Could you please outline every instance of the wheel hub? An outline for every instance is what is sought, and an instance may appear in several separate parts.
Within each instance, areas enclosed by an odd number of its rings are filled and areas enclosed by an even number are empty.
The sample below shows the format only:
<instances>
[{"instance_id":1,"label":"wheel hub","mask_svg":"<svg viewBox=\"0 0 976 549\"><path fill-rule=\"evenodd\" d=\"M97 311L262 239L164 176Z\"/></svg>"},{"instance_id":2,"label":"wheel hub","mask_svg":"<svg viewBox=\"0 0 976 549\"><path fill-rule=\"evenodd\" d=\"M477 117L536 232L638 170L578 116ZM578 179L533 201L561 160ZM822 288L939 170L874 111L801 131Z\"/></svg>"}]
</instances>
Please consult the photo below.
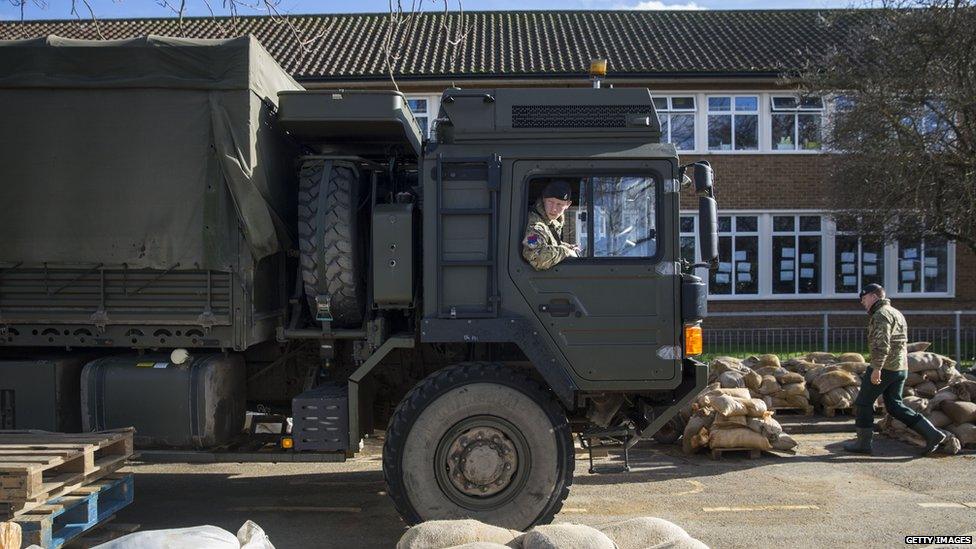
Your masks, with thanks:
<instances>
[{"instance_id":1,"label":"wheel hub","mask_svg":"<svg viewBox=\"0 0 976 549\"><path fill-rule=\"evenodd\" d=\"M511 481L518 464L518 456L513 443L501 430L491 427L475 427L458 435L449 447L447 454L447 464L450 482L462 493L472 496L491 496L505 489Z\"/></svg>"}]
</instances>

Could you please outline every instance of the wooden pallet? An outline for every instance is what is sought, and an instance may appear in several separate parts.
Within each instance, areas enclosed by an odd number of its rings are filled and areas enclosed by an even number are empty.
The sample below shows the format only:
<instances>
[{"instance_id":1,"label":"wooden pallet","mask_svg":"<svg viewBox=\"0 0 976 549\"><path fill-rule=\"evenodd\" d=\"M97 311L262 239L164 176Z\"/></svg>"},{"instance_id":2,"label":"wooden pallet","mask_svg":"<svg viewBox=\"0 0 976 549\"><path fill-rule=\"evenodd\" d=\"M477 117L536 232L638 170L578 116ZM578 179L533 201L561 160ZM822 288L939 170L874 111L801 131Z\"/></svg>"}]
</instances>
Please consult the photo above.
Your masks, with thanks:
<instances>
[{"instance_id":1,"label":"wooden pallet","mask_svg":"<svg viewBox=\"0 0 976 549\"><path fill-rule=\"evenodd\" d=\"M821 406L821 413L824 417L831 418L837 415L844 415L853 417L856 413L856 406L844 407L837 407ZM875 405L874 410L874 414L880 414L883 410L882 406Z\"/></svg>"},{"instance_id":2,"label":"wooden pallet","mask_svg":"<svg viewBox=\"0 0 976 549\"><path fill-rule=\"evenodd\" d=\"M118 470L133 453L133 429L95 433L72 434L37 431L0 431L0 517L16 516L43 505L49 500L75 490Z\"/></svg>"},{"instance_id":3,"label":"wooden pallet","mask_svg":"<svg viewBox=\"0 0 976 549\"><path fill-rule=\"evenodd\" d=\"M113 517L115 513L127 506L133 501L133 474L111 474L103 478L61 496L51 499L43 505L21 514L14 519L22 528L24 545L36 544L46 549L56 549Z\"/></svg>"},{"instance_id":4,"label":"wooden pallet","mask_svg":"<svg viewBox=\"0 0 976 549\"><path fill-rule=\"evenodd\" d=\"M727 454L740 454L750 459L756 459L761 457L764 451L759 449L751 448L714 448L710 449L710 457L715 460L720 460Z\"/></svg>"},{"instance_id":5,"label":"wooden pallet","mask_svg":"<svg viewBox=\"0 0 976 549\"><path fill-rule=\"evenodd\" d=\"M796 415L806 416L813 415L814 411L814 406L809 405L802 407L779 407L767 408L771 411L779 415L781 412L785 412L789 414Z\"/></svg>"}]
</instances>

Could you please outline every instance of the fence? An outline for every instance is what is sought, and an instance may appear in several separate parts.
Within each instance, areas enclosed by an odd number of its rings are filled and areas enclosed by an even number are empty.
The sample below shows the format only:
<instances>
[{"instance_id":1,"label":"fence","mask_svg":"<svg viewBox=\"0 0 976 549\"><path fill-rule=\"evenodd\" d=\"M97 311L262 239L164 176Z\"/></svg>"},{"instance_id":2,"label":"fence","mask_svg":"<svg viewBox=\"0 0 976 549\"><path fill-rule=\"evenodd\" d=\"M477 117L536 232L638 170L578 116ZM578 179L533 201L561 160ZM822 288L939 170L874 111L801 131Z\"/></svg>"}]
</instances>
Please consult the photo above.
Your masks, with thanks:
<instances>
[{"instance_id":1,"label":"fence","mask_svg":"<svg viewBox=\"0 0 976 549\"><path fill-rule=\"evenodd\" d=\"M744 353L757 354L765 353L790 354L814 351L839 352L868 352L866 321L864 327L840 326L830 323L833 317L865 316L863 312L847 311L807 312L789 311L758 312L718 312L709 314L709 318L767 318L771 321L788 318L809 317L811 326L777 326L757 328L708 328L704 329L704 344L707 355L740 354ZM930 350L953 358L960 363L972 363L976 357L976 326L964 325L963 321L976 317L976 311L902 311L907 317L910 341L927 341L932 343ZM912 317L940 318L946 321L943 326L917 325L912 321Z\"/></svg>"}]
</instances>

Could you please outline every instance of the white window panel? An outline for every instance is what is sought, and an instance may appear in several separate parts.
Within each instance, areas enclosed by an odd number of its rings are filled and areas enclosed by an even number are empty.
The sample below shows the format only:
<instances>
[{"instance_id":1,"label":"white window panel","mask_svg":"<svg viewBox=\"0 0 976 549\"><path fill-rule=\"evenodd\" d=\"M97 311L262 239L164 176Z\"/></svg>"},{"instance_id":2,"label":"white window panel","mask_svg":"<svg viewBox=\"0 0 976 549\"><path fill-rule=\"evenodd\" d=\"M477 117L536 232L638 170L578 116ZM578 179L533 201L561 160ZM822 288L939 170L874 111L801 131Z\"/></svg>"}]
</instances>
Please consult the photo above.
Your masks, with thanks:
<instances>
[{"instance_id":1,"label":"white window panel","mask_svg":"<svg viewBox=\"0 0 976 549\"><path fill-rule=\"evenodd\" d=\"M774 151L816 151L822 149L824 111L823 100L818 97L804 97L771 95L770 100L770 107L771 111L769 119L771 138L771 146Z\"/></svg>"},{"instance_id":2,"label":"white window panel","mask_svg":"<svg viewBox=\"0 0 976 549\"><path fill-rule=\"evenodd\" d=\"M420 126L423 137L429 137L432 122L436 117L438 113L440 96L428 94L405 94L409 108Z\"/></svg>"},{"instance_id":3,"label":"white window panel","mask_svg":"<svg viewBox=\"0 0 976 549\"><path fill-rule=\"evenodd\" d=\"M760 150L759 112L760 108L760 95L707 95L707 148L711 151L756 151Z\"/></svg>"},{"instance_id":4,"label":"white window panel","mask_svg":"<svg viewBox=\"0 0 976 549\"><path fill-rule=\"evenodd\" d=\"M661 140L673 144L678 151L691 151L696 149L696 97L692 95L674 95L676 96L654 97L653 101L661 126Z\"/></svg>"}]
</instances>

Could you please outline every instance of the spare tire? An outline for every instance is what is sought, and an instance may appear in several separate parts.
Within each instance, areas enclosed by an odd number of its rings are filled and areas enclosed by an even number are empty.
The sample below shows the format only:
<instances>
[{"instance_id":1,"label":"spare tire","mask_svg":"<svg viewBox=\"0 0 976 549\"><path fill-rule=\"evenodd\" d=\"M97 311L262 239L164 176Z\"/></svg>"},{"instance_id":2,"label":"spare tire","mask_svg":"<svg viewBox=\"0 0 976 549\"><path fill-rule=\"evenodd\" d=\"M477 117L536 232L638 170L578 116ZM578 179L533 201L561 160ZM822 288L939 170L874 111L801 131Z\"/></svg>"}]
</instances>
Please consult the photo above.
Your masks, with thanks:
<instances>
[{"instance_id":1,"label":"spare tire","mask_svg":"<svg viewBox=\"0 0 976 549\"><path fill-rule=\"evenodd\" d=\"M302 162L299 179L298 216L302 276L305 294L314 318L316 310L316 295L329 295L332 324L338 327L354 327L362 325L365 307L365 282L363 276L363 252L359 236L359 221L357 213L360 191L360 173L354 164L318 159L307 159ZM327 165L331 166L330 173L322 177Z\"/></svg>"}]
</instances>

